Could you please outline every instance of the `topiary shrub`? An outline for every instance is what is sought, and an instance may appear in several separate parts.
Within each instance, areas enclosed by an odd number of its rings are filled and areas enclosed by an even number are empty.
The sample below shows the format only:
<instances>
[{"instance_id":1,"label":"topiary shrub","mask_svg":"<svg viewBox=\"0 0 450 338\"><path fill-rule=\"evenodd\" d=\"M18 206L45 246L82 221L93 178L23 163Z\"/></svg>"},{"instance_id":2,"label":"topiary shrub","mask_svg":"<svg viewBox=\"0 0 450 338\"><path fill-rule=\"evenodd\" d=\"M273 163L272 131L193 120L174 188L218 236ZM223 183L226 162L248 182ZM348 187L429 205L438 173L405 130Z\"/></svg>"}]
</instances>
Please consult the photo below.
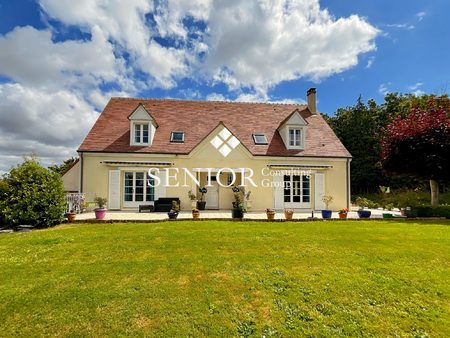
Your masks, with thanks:
<instances>
[{"instance_id":1,"label":"topiary shrub","mask_svg":"<svg viewBox=\"0 0 450 338\"><path fill-rule=\"evenodd\" d=\"M21 164L14 168L8 173L4 175L0 190L0 214L7 227L14 227L21 224L29 224L40 228L52 226L62 221L66 206L64 187L60 175L40 166L35 158L27 159Z\"/></svg>"}]
</instances>

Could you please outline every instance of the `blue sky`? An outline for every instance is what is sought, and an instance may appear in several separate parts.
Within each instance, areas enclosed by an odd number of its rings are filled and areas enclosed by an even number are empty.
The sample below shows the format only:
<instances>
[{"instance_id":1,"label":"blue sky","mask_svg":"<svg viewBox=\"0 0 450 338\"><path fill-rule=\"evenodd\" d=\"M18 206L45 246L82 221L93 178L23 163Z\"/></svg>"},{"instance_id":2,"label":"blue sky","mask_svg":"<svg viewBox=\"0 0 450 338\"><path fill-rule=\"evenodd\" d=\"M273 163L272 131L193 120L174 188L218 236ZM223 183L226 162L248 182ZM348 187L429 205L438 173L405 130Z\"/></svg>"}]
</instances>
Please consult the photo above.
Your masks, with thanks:
<instances>
[{"instance_id":1,"label":"blue sky","mask_svg":"<svg viewBox=\"0 0 450 338\"><path fill-rule=\"evenodd\" d=\"M277 0L264 2L237 0L222 1L198 0L159 1L145 0L114 1L24 0L0 0L0 145L0 172L21 160L21 155L35 151L47 165L72 156L110 96L161 97L165 98L302 102L309 87L318 87L318 110L332 115L337 108L353 105L359 95L381 102L386 92L447 94L450 74L449 2L445 0L422 1L359 1Z\"/></svg>"}]
</instances>

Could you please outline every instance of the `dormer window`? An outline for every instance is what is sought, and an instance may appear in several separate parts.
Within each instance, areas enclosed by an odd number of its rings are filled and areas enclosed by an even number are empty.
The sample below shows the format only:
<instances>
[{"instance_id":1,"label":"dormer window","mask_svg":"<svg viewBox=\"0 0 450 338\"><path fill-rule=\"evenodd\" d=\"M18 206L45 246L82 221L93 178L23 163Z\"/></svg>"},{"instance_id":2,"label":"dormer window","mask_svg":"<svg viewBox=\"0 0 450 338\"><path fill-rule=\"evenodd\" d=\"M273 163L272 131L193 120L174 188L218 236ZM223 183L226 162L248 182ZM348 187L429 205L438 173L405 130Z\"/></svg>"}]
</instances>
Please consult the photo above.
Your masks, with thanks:
<instances>
[{"instance_id":1,"label":"dormer window","mask_svg":"<svg viewBox=\"0 0 450 338\"><path fill-rule=\"evenodd\" d=\"M158 126L156 122L143 105L139 104L137 108L128 116L130 123L130 146L151 146L156 130L157 126Z\"/></svg>"},{"instance_id":2,"label":"dormer window","mask_svg":"<svg viewBox=\"0 0 450 338\"><path fill-rule=\"evenodd\" d=\"M289 147L292 148L302 148L302 131L304 131L300 128L289 128Z\"/></svg>"},{"instance_id":3,"label":"dormer window","mask_svg":"<svg viewBox=\"0 0 450 338\"><path fill-rule=\"evenodd\" d=\"M184 141L184 132L176 131L172 132L171 133L170 141L176 143L183 143Z\"/></svg>"},{"instance_id":4,"label":"dormer window","mask_svg":"<svg viewBox=\"0 0 450 338\"><path fill-rule=\"evenodd\" d=\"M267 145L268 143L267 139L265 134L255 134L251 135L253 136L254 143L257 145Z\"/></svg>"},{"instance_id":5,"label":"dormer window","mask_svg":"<svg viewBox=\"0 0 450 338\"><path fill-rule=\"evenodd\" d=\"M147 123L135 123L133 124L134 130L134 144L137 145L145 145L149 144L149 124Z\"/></svg>"}]
</instances>

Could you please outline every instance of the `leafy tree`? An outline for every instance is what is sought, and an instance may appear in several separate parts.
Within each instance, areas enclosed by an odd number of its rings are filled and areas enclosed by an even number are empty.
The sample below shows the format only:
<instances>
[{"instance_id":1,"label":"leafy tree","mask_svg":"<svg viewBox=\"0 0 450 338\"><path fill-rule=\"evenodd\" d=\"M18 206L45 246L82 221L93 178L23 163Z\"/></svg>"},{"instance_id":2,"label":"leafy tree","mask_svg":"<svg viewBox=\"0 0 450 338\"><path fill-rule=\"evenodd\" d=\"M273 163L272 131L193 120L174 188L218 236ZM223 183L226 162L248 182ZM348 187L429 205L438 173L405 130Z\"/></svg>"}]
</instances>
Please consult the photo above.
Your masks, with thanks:
<instances>
[{"instance_id":1,"label":"leafy tree","mask_svg":"<svg viewBox=\"0 0 450 338\"><path fill-rule=\"evenodd\" d=\"M408 115L399 114L384 130L381 142L382 149L381 158L381 165L388 172L394 174L407 174L430 179L431 203L434 205L439 203L439 189L437 180L450 180L450 101L447 96L442 97L430 97L426 105L421 101L416 106L412 104Z\"/></svg>"},{"instance_id":2,"label":"leafy tree","mask_svg":"<svg viewBox=\"0 0 450 338\"><path fill-rule=\"evenodd\" d=\"M60 175L64 175L73 165L78 159L77 157L73 157L71 158L66 160L61 164L57 165L57 164L50 166L49 167L50 170L59 173Z\"/></svg>"},{"instance_id":3,"label":"leafy tree","mask_svg":"<svg viewBox=\"0 0 450 338\"><path fill-rule=\"evenodd\" d=\"M62 180L60 175L40 166L34 157L25 159L23 163L14 168L8 173L4 175L0 189L0 210L3 220L7 225L12 227L22 224L28 224L40 227L48 227L56 224L61 221L65 210L65 195Z\"/></svg>"}]
</instances>

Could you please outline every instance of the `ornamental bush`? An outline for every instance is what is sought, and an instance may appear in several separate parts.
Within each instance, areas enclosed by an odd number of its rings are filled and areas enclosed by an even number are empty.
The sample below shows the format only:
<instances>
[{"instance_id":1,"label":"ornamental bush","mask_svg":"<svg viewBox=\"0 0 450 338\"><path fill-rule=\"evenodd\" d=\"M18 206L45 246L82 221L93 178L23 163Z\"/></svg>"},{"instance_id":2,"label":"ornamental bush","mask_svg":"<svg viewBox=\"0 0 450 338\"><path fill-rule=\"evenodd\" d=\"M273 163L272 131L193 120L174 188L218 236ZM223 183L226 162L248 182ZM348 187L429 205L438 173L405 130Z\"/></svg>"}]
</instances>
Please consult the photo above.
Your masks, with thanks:
<instances>
[{"instance_id":1,"label":"ornamental bush","mask_svg":"<svg viewBox=\"0 0 450 338\"><path fill-rule=\"evenodd\" d=\"M4 223L9 227L14 227L21 224L26 224L35 226L40 228L52 226L62 221L65 210L65 194L62 180L60 175L40 166L36 159L32 158L26 160L21 164L14 168L8 173L4 175L0 189L0 215Z\"/></svg>"}]
</instances>

